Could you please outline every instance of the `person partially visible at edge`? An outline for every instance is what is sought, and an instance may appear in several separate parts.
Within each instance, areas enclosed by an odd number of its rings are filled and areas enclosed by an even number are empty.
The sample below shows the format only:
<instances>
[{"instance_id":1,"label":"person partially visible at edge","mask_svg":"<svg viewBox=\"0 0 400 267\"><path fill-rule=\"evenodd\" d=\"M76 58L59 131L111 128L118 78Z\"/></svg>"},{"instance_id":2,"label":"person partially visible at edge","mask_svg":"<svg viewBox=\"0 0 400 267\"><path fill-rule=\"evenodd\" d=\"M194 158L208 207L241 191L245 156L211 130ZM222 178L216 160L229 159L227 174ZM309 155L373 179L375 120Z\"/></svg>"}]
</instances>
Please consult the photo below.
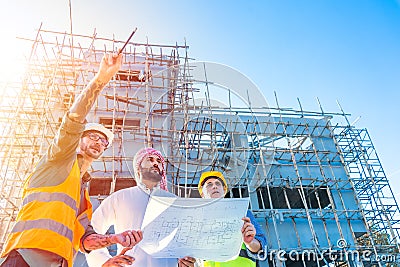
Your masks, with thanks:
<instances>
[{"instance_id":1,"label":"person partially visible at edge","mask_svg":"<svg viewBox=\"0 0 400 267\"><path fill-rule=\"evenodd\" d=\"M77 98L63 119L57 134L47 151L24 183L23 198L22 206L16 218L16 222L3 247L0 263L0 267L51 266L65 266L72 267L74 258L78 250L88 253L93 250L118 243L124 246L132 246L142 239L142 232L127 230L121 234L109 235L101 235L94 232L90 225L92 214L92 209L86 184L91 178L87 171L93 161L101 156L105 149L111 145L113 138L113 133L102 125L95 123L86 123L86 117L101 91L121 67L122 55L112 54L105 54L102 58L98 72Z\"/></svg>"},{"instance_id":2,"label":"person partially visible at edge","mask_svg":"<svg viewBox=\"0 0 400 267\"><path fill-rule=\"evenodd\" d=\"M143 148L136 153L133 160L133 164L134 174L137 186L127 188L117 191L105 198L93 214L92 223L94 229L101 233L105 232L113 225L115 231L119 232L128 229L140 229L151 196L178 197L167 190L165 166L165 161L162 155L158 150L151 148ZM102 249L94 251L86 255L87 262L90 267L96 267L101 266L105 267L124 266L128 265L142 267L146 266L150 267L177 267L194 266L195 259L191 257L185 257L180 259L174 258L154 258L137 246L127 251L118 246L118 255L113 257L109 253L107 249ZM131 258L135 258L133 263Z\"/></svg>"},{"instance_id":3,"label":"person partially visible at edge","mask_svg":"<svg viewBox=\"0 0 400 267\"><path fill-rule=\"evenodd\" d=\"M241 220L245 221L241 230L244 241L241 248L239 256L235 259L225 262L204 261L202 266L209 267L253 267L257 266L257 259L265 253L266 242L266 238L264 233L250 210L248 210L246 216ZM208 171L201 174L198 187L201 197L206 199L217 198L222 198L226 195L228 188L226 181L222 173L218 171Z\"/></svg>"}]
</instances>

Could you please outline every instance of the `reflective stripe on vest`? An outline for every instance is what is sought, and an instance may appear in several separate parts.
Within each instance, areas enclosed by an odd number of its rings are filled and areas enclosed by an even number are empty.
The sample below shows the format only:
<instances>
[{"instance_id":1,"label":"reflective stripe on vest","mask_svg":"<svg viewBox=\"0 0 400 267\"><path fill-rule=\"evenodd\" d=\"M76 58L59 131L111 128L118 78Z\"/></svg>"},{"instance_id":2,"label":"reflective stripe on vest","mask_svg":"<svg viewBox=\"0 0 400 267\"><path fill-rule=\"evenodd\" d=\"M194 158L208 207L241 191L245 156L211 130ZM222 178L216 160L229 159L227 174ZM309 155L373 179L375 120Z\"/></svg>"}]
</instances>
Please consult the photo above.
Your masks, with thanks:
<instances>
[{"instance_id":1,"label":"reflective stripe on vest","mask_svg":"<svg viewBox=\"0 0 400 267\"><path fill-rule=\"evenodd\" d=\"M76 159L70 173L63 183L54 186L35 188L24 188L23 199L23 205L18 215L14 226L3 247L2 257L6 256L11 250L21 248L36 248L52 252L66 259L69 267L73 265L73 259L79 248L80 244L80 240L90 222L92 214L92 207L87 190L81 200L85 202L86 210L84 210L78 215L81 199L81 187L80 170Z\"/></svg>"},{"instance_id":2,"label":"reflective stripe on vest","mask_svg":"<svg viewBox=\"0 0 400 267\"><path fill-rule=\"evenodd\" d=\"M27 195L24 199L22 205L23 206L33 201L47 202L58 201L64 202L67 205L72 209L73 209L77 212L78 212L77 203L74 199L67 195L63 193L54 192L50 193L46 192L37 192Z\"/></svg>"},{"instance_id":3,"label":"reflective stripe on vest","mask_svg":"<svg viewBox=\"0 0 400 267\"><path fill-rule=\"evenodd\" d=\"M236 259L225 262L204 261L204 267L255 267L256 263L254 259L248 256L247 252L246 251L246 247L244 243L243 242L239 255Z\"/></svg>"},{"instance_id":4,"label":"reflective stripe on vest","mask_svg":"<svg viewBox=\"0 0 400 267\"><path fill-rule=\"evenodd\" d=\"M60 223L52 220L44 219L37 219L39 220L24 221L20 221L15 224L11 232L11 233L15 233L25 231L23 230L40 229L44 229L52 231L57 233L67 238L72 242L73 234L72 230Z\"/></svg>"},{"instance_id":5,"label":"reflective stripe on vest","mask_svg":"<svg viewBox=\"0 0 400 267\"><path fill-rule=\"evenodd\" d=\"M86 229L90 223L90 221L87 214L86 213L82 215L79 219L79 221L81 225L84 229Z\"/></svg>"}]
</instances>

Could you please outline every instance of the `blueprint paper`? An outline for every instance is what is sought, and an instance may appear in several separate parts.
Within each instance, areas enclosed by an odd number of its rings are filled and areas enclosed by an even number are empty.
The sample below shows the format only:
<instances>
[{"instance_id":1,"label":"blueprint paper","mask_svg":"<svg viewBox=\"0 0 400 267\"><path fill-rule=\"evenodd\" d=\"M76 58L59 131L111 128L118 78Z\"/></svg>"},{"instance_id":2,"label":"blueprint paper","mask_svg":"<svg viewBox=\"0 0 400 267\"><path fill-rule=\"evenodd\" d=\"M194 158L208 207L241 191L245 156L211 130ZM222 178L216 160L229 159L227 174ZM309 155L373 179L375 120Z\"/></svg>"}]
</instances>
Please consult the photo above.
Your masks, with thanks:
<instances>
[{"instance_id":1,"label":"blueprint paper","mask_svg":"<svg viewBox=\"0 0 400 267\"><path fill-rule=\"evenodd\" d=\"M148 204L142 225L143 236L143 240L138 244L145 252L154 257L161 258L180 258L188 256L206 260L221 261L225 261L238 257L243 241L241 231L243 223L242 219L246 214L249 203L249 198L235 199L231 198L227 199L176 198L166 197L156 197L152 196Z\"/></svg>"}]
</instances>

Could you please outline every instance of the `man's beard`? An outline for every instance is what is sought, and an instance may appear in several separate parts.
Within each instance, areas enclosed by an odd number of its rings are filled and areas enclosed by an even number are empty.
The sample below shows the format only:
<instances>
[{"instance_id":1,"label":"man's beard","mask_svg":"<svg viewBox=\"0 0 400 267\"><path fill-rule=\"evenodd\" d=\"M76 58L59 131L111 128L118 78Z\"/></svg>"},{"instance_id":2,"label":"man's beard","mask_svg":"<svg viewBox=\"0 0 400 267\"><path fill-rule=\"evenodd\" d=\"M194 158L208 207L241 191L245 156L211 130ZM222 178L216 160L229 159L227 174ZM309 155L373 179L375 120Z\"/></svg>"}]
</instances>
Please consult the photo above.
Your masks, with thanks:
<instances>
[{"instance_id":1,"label":"man's beard","mask_svg":"<svg viewBox=\"0 0 400 267\"><path fill-rule=\"evenodd\" d=\"M140 169L141 173L142 180L147 180L153 182L160 182L162 178L161 172L160 174L159 171L154 171L154 170L153 166L152 168L142 168Z\"/></svg>"},{"instance_id":2,"label":"man's beard","mask_svg":"<svg viewBox=\"0 0 400 267\"><path fill-rule=\"evenodd\" d=\"M93 145L92 146L86 145L85 147L81 147L81 152L94 159L98 159L102 154L102 151L101 153L100 150L101 149ZM94 149L98 151L99 151L99 153L97 154L91 153L93 152L89 149Z\"/></svg>"}]
</instances>

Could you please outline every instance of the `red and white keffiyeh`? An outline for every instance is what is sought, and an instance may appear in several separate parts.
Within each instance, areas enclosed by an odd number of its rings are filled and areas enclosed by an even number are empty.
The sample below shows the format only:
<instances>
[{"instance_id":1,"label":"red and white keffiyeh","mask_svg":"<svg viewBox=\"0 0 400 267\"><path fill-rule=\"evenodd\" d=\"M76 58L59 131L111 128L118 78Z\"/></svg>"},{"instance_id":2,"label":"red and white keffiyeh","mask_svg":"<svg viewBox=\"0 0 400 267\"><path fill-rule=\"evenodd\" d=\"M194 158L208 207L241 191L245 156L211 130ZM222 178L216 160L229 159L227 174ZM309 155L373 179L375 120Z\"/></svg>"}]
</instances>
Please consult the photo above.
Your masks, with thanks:
<instances>
[{"instance_id":1,"label":"red and white keffiyeh","mask_svg":"<svg viewBox=\"0 0 400 267\"><path fill-rule=\"evenodd\" d=\"M149 155L154 155L160 158L162 162L163 169L162 170L162 178L160 182L160 188L166 191L168 191L167 186L166 174L165 167L165 160L160 151L150 147L146 147L148 148L143 148L138 151L135 155L133 161L134 174L137 179L139 176L139 168L144 158Z\"/></svg>"}]
</instances>

